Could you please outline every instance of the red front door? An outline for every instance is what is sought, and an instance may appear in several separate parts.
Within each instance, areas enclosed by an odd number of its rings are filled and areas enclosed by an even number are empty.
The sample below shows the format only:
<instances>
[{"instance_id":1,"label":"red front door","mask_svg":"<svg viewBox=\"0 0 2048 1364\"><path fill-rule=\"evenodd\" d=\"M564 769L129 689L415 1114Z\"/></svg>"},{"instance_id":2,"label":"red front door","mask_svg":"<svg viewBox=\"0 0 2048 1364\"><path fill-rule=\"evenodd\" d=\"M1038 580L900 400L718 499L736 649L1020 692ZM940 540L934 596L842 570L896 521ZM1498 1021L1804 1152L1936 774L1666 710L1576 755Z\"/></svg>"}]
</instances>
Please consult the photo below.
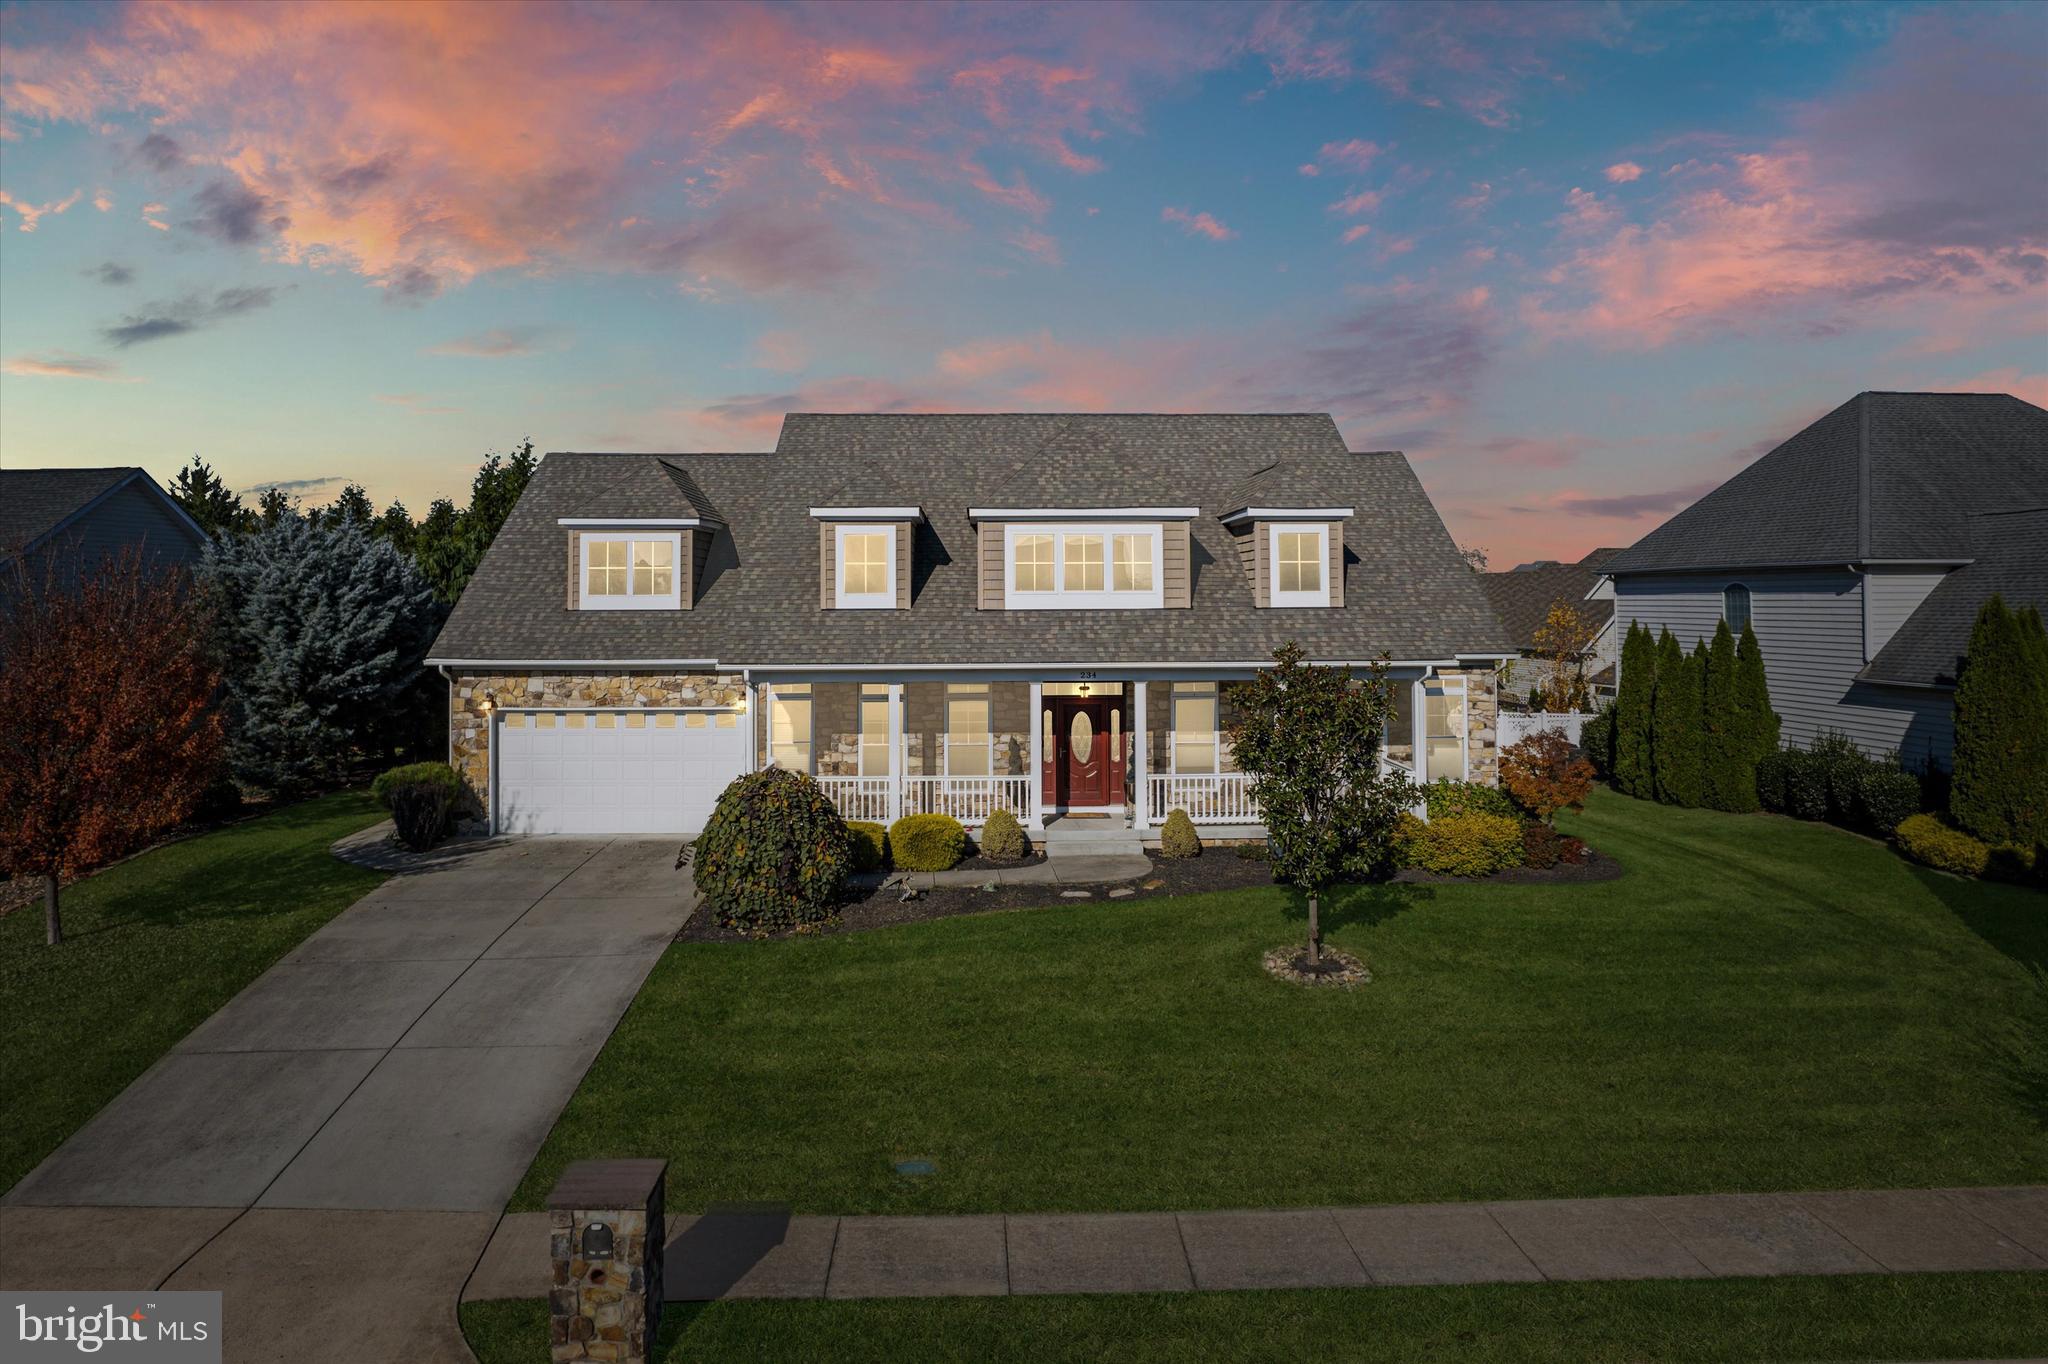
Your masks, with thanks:
<instances>
[{"instance_id":1,"label":"red front door","mask_svg":"<svg viewBox=\"0 0 2048 1364\"><path fill-rule=\"evenodd\" d=\"M1123 798L1120 757L1114 750L1122 741L1121 702L1108 697L1078 698L1056 698L1050 702L1053 724L1055 803L1066 806L1106 806L1121 803Z\"/></svg>"}]
</instances>

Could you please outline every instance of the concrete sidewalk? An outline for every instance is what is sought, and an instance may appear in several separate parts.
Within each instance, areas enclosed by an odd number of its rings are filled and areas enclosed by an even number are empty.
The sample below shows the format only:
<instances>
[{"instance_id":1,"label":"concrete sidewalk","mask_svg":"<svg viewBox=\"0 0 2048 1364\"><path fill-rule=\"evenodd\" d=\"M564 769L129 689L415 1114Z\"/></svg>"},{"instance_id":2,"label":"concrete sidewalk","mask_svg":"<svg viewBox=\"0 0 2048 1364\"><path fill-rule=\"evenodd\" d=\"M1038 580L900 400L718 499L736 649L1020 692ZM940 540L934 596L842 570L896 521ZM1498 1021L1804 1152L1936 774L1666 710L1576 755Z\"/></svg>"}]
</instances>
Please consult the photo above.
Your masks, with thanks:
<instances>
[{"instance_id":1,"label":"concrete sidewalk","mask_svg":"<svg viewBox=\"0 0 2048 1364\"><path fill-rule=\"evenodd\" d=\"M229 1360L469 1360L453 1306L502 1209L576 1085L695 902L688 875L674 870L674 841L532 839L462 848L392 880L332 920L190 1034L14 1188L0 1206L0 1281L12 1288L208 1288L226 1293Z\"/></svg>"},{"instance_id":2,"label":"concrete sidewalk","mask_svg":"<svg viewBox=\"0 0 2048 1364\"><path fill-rule=\"evenodd\" d=\"M2048 1270L2048 1185L2013 1188L1720 1195L1190 1213L808 1217L745 1209L671 1218L664 1296L673 1301L731 1298L843 1298L1135 1292L1983 1270ZM505 1217L463 1295L465 1300L542 1296L548 1281L548 1216L535 1212Z\"/></svg>"}]
</instances>

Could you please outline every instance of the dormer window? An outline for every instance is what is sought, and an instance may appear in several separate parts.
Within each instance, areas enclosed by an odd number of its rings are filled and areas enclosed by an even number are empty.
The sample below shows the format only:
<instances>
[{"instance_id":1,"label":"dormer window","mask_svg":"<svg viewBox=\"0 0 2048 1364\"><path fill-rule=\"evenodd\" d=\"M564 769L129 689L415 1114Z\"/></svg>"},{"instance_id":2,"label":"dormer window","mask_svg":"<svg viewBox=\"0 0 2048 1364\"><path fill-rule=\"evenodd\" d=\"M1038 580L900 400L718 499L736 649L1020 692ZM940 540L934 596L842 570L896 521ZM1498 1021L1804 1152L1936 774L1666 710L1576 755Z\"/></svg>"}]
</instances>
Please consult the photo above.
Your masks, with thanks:
<instances>
[{"instance_id":1,"label":"dormer window","mask_svg":"<svg viewBox=\"0 0 2048 1364\"><path fill-rule=\"evenodd\" d=\"M642 531L615 535L591 532L581 534L580 606L584 609L677 609L680 604L678 565L681 561L681 532Z\"/></svg>"},{"instance_id":2,"label":"dormer window","mask_svg":"<svg viewBox=\"0 0 2048 1364\"><path fill-rule=\"evenodd\" d=\"M1272 575L1269 600L1276 607L1304 606L1323 607L1330 605L1327 571L1329 531L1327 525L1300 525L1277 523L1267 527L1270 538L1269 559Z\"/></svg>"},{"instance_id":3,"label":"dormer window","mask_svg":"<svg viewBox=\"0 0 2048 1364\"><path fill-rule=\"evenodd\" d=\"M1162 608L1162 529L1160 525L1074 524L1026 524L1004 526L1004 557L1010 589L1005 604L1012 609Z\"/></svg>"},{"instance_id":4,"label":"dormer window","mask_svg":"<svg viewBox=\"0 0 2048 1364\"><path fill-rule=\"evenodd\" d=\"M843 609L894 609L897 603L895 576L897 527L892 525L857 524L837 526L836 558L839 568L836 606Z\"/></svg>"}]
</instances>

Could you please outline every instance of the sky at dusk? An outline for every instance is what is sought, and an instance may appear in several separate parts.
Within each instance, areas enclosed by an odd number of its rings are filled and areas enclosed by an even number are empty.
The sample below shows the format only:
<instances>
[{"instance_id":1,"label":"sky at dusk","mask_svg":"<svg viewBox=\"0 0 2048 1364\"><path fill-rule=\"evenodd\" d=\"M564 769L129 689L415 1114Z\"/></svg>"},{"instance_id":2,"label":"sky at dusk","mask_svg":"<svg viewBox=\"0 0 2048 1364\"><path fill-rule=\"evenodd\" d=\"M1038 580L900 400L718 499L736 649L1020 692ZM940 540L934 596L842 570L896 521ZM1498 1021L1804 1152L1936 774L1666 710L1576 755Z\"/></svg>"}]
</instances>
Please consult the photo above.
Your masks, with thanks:
<instances>
[{"instance_id":1,"label":"sky at dusk","mask_svg":"<svg viewBox=\"0 0 2048 1364\"><path fill-rule=\"evenodd\" d=\"M1405 449L1460 543L1488 547L1495 567L1628 542L1859 389L1990 389L2048 404L2048 5L763 5L446 4L0 5L0 464L141 465L165 481L195 452L242 490L281 484L322 502L346 479L421 513L433 495L462 496L485 449L769 449L785 410L1329 410L1355 449Z\"/></svg>"}]
</instances>

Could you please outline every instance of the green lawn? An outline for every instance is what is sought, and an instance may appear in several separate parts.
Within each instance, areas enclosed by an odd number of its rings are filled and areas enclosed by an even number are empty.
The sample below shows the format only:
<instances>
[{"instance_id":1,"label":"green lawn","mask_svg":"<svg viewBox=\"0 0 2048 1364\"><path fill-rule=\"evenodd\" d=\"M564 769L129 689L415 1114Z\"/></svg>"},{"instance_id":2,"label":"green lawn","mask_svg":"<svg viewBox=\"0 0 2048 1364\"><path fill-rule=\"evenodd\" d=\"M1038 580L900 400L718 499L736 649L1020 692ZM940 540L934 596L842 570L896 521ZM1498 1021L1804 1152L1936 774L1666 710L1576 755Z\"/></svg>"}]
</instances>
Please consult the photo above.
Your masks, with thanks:
<instances>
[{"instance_id":1,"label":"green lawn","mask_svg":"<svg viewBox=\"0 0 2048 1364\"><path fill-rule=\"evenodd\" d=\"M143 854L70 887L62 895L65 943L46 948L41 901L0 919L0 1052L4 1056L6 1121L0 1124L0 1190L11 1186L183 1036L329 918L382 881L383 875L342 863L327 851L334 840L384 817L366 794L350 791L294 805L235 826Z\"/></svg>"},{"instance_id":2,"label":"green lawn","mask_svg":"<svg viewBox=\"0 0 2048 1364\"><path fill-rule=\"evenodd\" d=\"M861 1301L728 1302L672 1305L665 1315L660 1360L988 1361L1116 1360L1120 1364L1209 1359L1255 1360L1458 1361L1462 1364L1596 1364L1600 1362L1918 1359L2028 1356L2048 1347L2038 1274L1987 1274L1512 1285L1129 1296ZM480 1364L543 1364L548 1359L546 1303L537 1299L465 1304L461 1321Z\"/></svg>"},{"instance_id":3,"label":"green lawn","mask_svg":"<svg viewBox=\"0 0 2048 1364\"><path fill-rule=\"evenodd\" d=\"M586 1156L667 1156L669 1206L681 1214L740 1199L827 1213L1184 1209L1725 1191L2039 1182L2048 1175L2048 901L2036 891L1965 882L1913 867L1878 845L1821 824L1663 808L1603 792L1567 824L1628 868L1621 881L1591 886L1438 885L1361 888L1338 897L1330 939L1367 959L1377 978L1357 993L1305 992L1262 975L1260 952L1302 931L1299 905L1278 889L984 915L812 940L677 944L669 950L553 1131L512 1206L533 1210L566 1162ZM936 1175L905 1179L891 1165L912 1156L936 1162Z\"/></svg>"}]
</instances>

